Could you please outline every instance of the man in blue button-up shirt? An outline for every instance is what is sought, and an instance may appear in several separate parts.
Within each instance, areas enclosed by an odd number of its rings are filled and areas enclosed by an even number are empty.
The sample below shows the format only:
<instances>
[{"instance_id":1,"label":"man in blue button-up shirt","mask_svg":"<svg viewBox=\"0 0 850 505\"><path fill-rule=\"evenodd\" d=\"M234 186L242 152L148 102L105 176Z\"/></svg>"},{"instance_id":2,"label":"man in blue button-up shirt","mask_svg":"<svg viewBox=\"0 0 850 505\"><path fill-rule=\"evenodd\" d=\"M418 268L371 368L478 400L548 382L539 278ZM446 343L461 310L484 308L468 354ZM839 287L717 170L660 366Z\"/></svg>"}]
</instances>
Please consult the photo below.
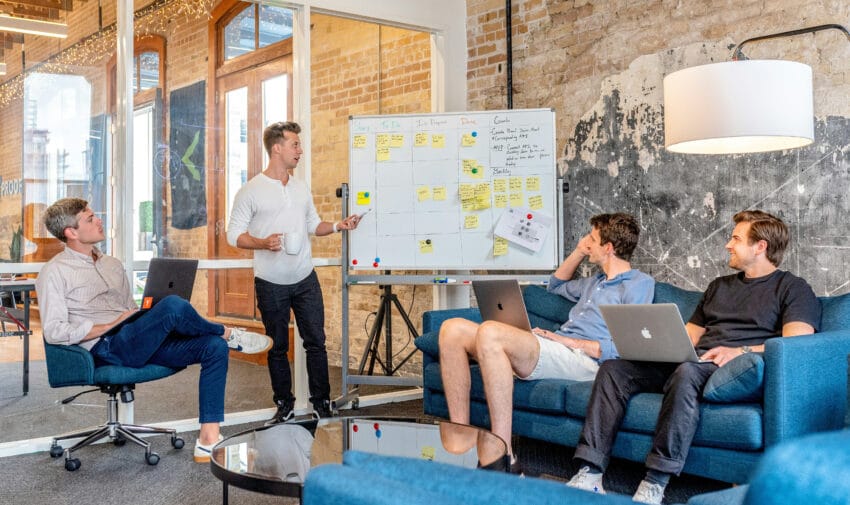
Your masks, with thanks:
<instances>
[{"instance_id":1,"label":"man in blue button-up shirt","mask_svg":"<svg viewBox=\"0 0 850 505\"><path fill-rule=\"evenodd\" d=\"M555 332L535 328L530 332L495 321L486 321L480 325L462 318L449 319L441 326L439 340L442 379L452 422L469 424L470 356L478 361L487 395L492 431L509 443L512 431L512 400L514 375L524 380L555 378L587 381L593 380L601 362L617 357L616 350L598 308L600 304L651 303L654 293L654 280L649 276L631 268L629 260L638 242L639 226L632 215L621 213L596 215L590 219L592 231L580 240L577 246L552 275L547 289L576 303L565 323ZM601 268L602 273L582 279L570 280L578 267L585 259ZM512 470L518 468L512 455Z\"/></svg>"}]
</instances>

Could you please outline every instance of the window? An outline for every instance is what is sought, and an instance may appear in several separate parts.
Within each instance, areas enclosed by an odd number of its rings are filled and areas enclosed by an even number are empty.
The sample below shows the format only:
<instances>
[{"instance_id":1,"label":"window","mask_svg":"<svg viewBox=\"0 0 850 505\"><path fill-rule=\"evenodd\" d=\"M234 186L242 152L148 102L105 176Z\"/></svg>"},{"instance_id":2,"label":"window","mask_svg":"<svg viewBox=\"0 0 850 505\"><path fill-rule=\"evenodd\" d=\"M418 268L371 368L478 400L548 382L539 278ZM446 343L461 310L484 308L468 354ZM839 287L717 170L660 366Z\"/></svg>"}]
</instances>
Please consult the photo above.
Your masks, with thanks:
<instances>
[{"instance_id":1,"label":"window","mask_svg":"<svg viewBox=\"0 0 850 505\"><path fill-rule=\"evenodd\" d=\"M228 61L262 48L292 37L292 10L280 7L254 4L246 8L237 14L223 27L223 42L224 61Z\"/></svg>"}]
</instances>

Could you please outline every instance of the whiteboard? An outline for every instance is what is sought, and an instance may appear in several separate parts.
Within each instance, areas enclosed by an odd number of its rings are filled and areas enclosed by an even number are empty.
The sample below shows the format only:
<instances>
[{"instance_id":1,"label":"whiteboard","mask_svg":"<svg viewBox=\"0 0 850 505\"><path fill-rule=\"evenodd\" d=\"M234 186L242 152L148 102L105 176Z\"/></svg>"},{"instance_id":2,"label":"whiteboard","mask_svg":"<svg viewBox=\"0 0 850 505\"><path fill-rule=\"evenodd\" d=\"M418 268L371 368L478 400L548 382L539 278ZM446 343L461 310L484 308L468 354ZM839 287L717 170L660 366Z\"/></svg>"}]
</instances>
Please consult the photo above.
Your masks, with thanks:
<instances>
[{"instance_id":1,"label":"whiteboard","mask_svg":"<svg viewBox=\"0 0 850 505\"><path fill-rule=\"evenodd\" d=\"M556 190L555 117L552 109L520 110L406 115L352 116L349 121L349 212L359 214L366 212L357 229L349 232L349 268L358 270L417 269L495 269L552 270L558 264L558 210Z\"/></svg>"}]
</instances>

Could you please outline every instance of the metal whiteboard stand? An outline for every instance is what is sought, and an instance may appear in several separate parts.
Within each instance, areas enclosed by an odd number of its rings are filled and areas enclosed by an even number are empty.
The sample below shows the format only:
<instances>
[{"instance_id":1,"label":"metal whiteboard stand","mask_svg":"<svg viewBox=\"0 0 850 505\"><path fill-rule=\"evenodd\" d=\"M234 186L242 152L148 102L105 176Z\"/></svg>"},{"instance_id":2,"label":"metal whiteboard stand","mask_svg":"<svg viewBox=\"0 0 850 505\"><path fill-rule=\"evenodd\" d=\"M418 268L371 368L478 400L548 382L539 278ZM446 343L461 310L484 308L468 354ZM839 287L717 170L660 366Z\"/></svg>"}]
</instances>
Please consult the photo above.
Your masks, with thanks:
<instances>
[{"instance_id":1,"label":"metal whiteboard stand","mask_svg":"<svg viewBox=\"0 0 850 505\"><path fill-rule=\"evenodd\" d=\"M393 367L392 332L392 307L396 308L404 320L413 340L419 336L418 332L397 297L392 291L392 286L388 284L380 286L384 291L380 298L380 305L376 317L369 334L369 338L358 368L358 375L363 375L367 361L369 362L367 375L373 375L376 360L380 365L386 376L392 376L418 351L415 347L397 366ZM385 362L379 358L379 349L382 329L385 330Z\"/></svg>"},{"instance_id":2,"label":"metal whiteboard stand","mask_svg":"<svg viewBox=\"0 0 850 505\"><path fill-rule=\"evenodd\" d=\"M392 293L388 303L384 297L390 288L390 282L384 285L385 293L382 297L379 313L383 312L387 330L385 336L387 353L386 362L381 364L388 376L371 376L376 357L381 326L378 318L373 325L369 340L356 375L350 375L348 370L350 354L349 329L349 288L353 282L349 272L350 259L349 257L348 232L343 230L342 244L341 287L341 349L342 389L341 396L332 402L332 408L336 410L350 403L354 409L362 404L359 394L359 384L367 384L409 386L416 389L376 395L367 404L372 404L421 398L422 377L402 377L392 376L402 365L412 357L416 350L412 351L398 366L392 367L392 343L390 303L394 300L398 304L397 298ZM342 217L347 217L349 213L349 191L348 184L343 183L337 194L342 200ZM363 375L367 358L374 346L375 349L370 366L369 375ZM404 311L400 310L408 327L413 332L414 338L418 335L414 326ZM380 279L380 276L369 276L370 279Z\"/></svg>"}]
</instances>

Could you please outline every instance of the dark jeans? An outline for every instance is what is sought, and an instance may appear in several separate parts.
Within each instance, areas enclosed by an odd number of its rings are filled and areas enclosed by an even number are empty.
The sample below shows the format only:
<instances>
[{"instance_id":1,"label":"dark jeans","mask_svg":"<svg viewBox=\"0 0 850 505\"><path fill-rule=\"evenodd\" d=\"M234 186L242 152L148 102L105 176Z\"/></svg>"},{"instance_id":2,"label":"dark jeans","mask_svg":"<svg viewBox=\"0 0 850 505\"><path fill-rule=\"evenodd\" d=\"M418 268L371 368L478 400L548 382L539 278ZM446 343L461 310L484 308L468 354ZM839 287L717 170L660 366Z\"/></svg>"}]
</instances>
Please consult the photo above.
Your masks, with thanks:
<instances>
[{"instance_id":1,"label":"dark jeans","mask_svg":"<svg viewBox=\"0 0 850 505\"><path fill-rule=\"evenodd\" d=\"M91 350L98 364L108 364L138 368L147 364L155 364L179 369L196 363L201 363L199 382L199 423L220 422L224 420L224 400L229 348L223 338L224 326L210 322L200 316L187 301L177 296L171 295L160 301L141 317L125 325L115 334L101 339Z\"/></svg>"},{"instance_id":2,"label":"dark jeans","mask_svg":"<svg viewBox=\"0 0 850 505\"><path fill-rule=\"evenodd\" d=\"M306 278L292 285L279 285L255 277L255 287L258 305L266 332L275 342L268 354L268 365L275 402L293 400L291 371L287 356L289 341L290 309L294 313L298 329L304 345L310 395L310 401L315 404L330 399L330 389L328 371L328 360L325 344L323 296L316 272L312 271Z\"/></svg>"},{"instance_id":3,"label":"dark jeans","mask_svg":"<svg viewBox=\"0 0 850 505\"><path fill-rule=\"evenodd\" d=\"M640 392L664 393L663 399L656 426L652 447L646 459L646 468L677 475L682 471L688 452L699 422L699 397L709 377L718 367L712 363L699 363L687 362L680 364L637 362L616 359L604 362L600 367L593 386L585 421L575 453L575 458L593 464L604 471L609 462L611 451L631 397Z\"/></svg>"}]
</instances>

